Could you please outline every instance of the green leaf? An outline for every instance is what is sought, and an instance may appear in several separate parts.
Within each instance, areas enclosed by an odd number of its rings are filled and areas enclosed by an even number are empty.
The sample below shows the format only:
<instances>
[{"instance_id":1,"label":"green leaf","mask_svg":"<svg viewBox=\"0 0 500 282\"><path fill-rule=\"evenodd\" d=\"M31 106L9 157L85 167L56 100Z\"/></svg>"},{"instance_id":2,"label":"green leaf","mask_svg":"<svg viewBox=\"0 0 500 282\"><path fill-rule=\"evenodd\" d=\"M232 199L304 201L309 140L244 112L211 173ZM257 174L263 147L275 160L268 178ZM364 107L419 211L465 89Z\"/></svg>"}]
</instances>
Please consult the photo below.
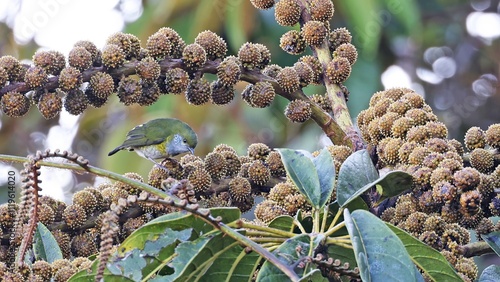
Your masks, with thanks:
<instances>
[{"instance_id":1,"label":"green leaf","mask_svg":"<svg viewBox=\"0 0 500 282\"><path fill-rule=\"evenodd\" d=\"M420 8L416 0L397 1L389 0L384 0L387 8L385 12L385 18L396 17L402 24L406 30L406 35L408 35L416 38L416 42L420 38L422 25L421 22L421 17Z\"/></svg>"},{"instance_id":2,"label":"green leaf","mask_svg":"<svg viewBox=\"0 0 500 282\"><path fill-rule=\"evenodd\" d=\"M400 239L386 226L384 222L369 212L362 210L356 210L351 215L347 209L344 212L344 219L351 238L355 256L360 272L361 279L364 281L383 281L387 282L392 281L419 281L418 271L415 271L415 267L404 246Z\"/></svg>"},{"instance_id":3,"label":"green leaf","mask_svg":"<svg viewBox=\"0 0 500 282\"><path fill-rule=\"evenodd\" d=\"M430 277L435 281L455 281L460 282L462 280L455 271L454 269L440 252L436 250L410 235L403 230L389 223L385 224L397 235L404 245L413 262Z\"/></svg>"},{"instance_id":4,"label":"green leaf","mask_svg":"<svg viewBox=\"0 0 500 282\"><path fill-rule=\"evenodd\" d=\"M335 188L335 168L334 161L331 155L327 149L323 148L318 156L312 160L316 170L318 177L320 185L320 195L319 208L322 208L326 204Z\"/></svg>"},{"instance_id":5,"label":"green leaf","mask_svg":"<svg viewBox=\"0 0 500 282\"><path fill-rule=\"evenodd\" d=\"M368 152L365 150L360 150L355 152L348 157L340 167L337 185L337 200L340 206L343 207L373 185L372 183L379 178L377 170L373 164Z\"/></svg>"},{"instance_id":6,"label":"green leaf","mask_svg":"<svg viewBox=\"0 0 500 282\"><path fill-rule=\"evenodd\" d=\"M269 223L268 227L273 228L284 231L291 232L293 231L294 225L293 221L294 221L292 217L287 215L283 215L275 218Z\"/></svg>"},{"instance_id":7,"label":"green leaf","mask_svg":"<svg viewBox=\"0 0 500 282\"><path fill-rule=\"evenodd\" d=\"M483 271L478 281L479 282L495 282L500 281L500 266L496 265L490 265Z\"/></svg>"},{"instance_id":8,"label":"green leaf","mask_svg":"<svg viewBox=\"0 0 500 282\"><path fill-rule=\"evenodd\" d=\"M396 196L407 190L411 188L413 181L413 177L409 174L405 172L401 171L391 171L382 177L376 180L374 183L370 184L371 186L376 185L378 194L379 193L380 197L378 201L375 205L376 206L381 202L386 199L391 197Z\"/></svg>"},{"instance_id":9,"label":"green leaf","mask_svg":"<svg viewBox=\"0 0 500 282\"><path fill-rule=\"evenodd\" d=\"M497 231L482 235L481 236L484 240L494 251L499 257L500 255L500 231Z\"/></svg>"},{"instance_id":10,"label":"green leaf","mask_svg":"<svg viewBox=\"0 0 500 282\"><path fill-rule=\"evenodd\" d=\"M34 240L33 249L35 256L36 260L42 260L47 261L49 264L58 259L62 259L63 257L62 253L58 244L54 237L50 231L46 226L39 222L36 231L34 235Z\"/></svg>"},{"instance_id":11,"label":"green leaf","mask_svg":"<svg viewBox=\"0 0 500 282\"><path fill-rule=\"evenodd\" d=\"M286 241L277 248L273 253L276 257L290 268L294 270L300 277L310 275L311 272L303 273L305 268L297 268L297 264L309 255L311 249L317 248L318 240L312 240L308 234L300 234ZM266 261L261 268L257 277L257 281L262 282L290 281L290 278L270 262Z\"/></svg>"},{"instance_id":12,"label":"green leaf","mask_svg":"<svg viewBox=\"0 0 500 282\"><path fill-rule=\"evenodd\" d=\"M298 189L309 201L313 207L319 209L321 201L320 181L313 162L311 158L305 155L303 152L289 149L277 149L280 154L287 173L298 188Z\"/></svg>"}]
</instances>

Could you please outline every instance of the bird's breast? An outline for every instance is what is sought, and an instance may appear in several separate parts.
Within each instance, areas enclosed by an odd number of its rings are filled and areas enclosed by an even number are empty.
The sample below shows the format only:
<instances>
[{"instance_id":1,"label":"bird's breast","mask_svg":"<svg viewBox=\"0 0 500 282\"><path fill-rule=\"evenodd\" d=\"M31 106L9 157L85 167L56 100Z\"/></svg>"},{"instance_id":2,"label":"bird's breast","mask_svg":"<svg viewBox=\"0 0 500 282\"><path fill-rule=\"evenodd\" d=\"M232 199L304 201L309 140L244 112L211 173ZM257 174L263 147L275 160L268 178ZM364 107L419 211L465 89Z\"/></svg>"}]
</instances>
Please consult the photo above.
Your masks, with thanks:
<instances>
[{"instance_id":1,"label":"bird's breast","mask_svg":"<svg viewBox=\"0 0 500 282\"><path fill-rule=\"evenodd\" d=\"M153 159L157 159L166 158L168 155L166 151L165 144L166 143L161 143L159 144L141 147L139 148L135 148L135 151L142 157Z\"/></svg>"}]
</instances>

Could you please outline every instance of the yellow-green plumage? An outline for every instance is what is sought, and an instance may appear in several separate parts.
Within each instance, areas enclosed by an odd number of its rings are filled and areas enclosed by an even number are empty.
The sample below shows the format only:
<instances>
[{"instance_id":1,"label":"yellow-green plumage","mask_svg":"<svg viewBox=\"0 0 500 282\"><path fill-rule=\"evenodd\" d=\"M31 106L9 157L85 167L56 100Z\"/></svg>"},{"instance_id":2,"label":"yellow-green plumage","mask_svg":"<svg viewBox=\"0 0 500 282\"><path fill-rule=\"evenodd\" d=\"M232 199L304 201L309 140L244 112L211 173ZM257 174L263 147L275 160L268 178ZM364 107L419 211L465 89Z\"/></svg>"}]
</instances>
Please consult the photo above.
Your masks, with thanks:
<instances>
[{"instance_id":1,"label":"yellow-green plumage","mask_svg":"<svg viewBox=\"0 0 500 282\"><path fill-rule=\"evenodd\" d=\"M149 121L130 130L127 134L126 139L123 144L117 147L107 155L110 156L121 150L134 150L140 155L150 160L171 157L183 153L190 152L192 153L197 144L197 137L195 132L185 123L177 119L169 118L162 118Z\"/></svg>"}]
</instances>

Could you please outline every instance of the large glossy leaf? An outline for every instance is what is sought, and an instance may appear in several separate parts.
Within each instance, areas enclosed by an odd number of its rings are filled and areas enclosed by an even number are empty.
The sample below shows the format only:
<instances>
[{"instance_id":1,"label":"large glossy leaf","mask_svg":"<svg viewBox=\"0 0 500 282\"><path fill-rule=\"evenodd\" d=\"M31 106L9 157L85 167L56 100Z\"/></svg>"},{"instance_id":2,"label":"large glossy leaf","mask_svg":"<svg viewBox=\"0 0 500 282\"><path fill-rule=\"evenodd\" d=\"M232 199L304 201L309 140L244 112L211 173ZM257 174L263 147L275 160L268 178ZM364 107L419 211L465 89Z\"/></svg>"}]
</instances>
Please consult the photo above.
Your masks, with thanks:
<instances>
[{"instance_id":1,"label":"large glossy leaf","mask_svg":"<svg viewBox=\"0 0 500 282\"><path fill-rule=\"evenodd\" d=\"M304 273L304 268L298 268L297 266L298 262L308 256L311 250L317 247L319 241L315 240L312 240L308 234L300 234L286 241L272 253L292 270L296 272L299 277L302 277L311 274L308 272ZM267 282L290 281L290 278L270 262L266 261L261 268L257 277L257 281L263 282Z\"/></svg>"},{"instance_id":2,"label":"large glossy leaf","mask_svg":"<svg viewBox=\"0 0 500 282\"><path fill-rule=\"evenodd\" d=\"M344 219L351 238L355 256L360 272L361 277L363 281L383 281L387 282L394 281L420 281L421 277L416 269L401 240L386 226L384 222L369 212L362 210L356 210L352 214L345 210L344 215Z\"/></svg>"},{"instance_id":3,"label":"large glossy leaf","mask_svg":"<svg viewBox=\"0 0 500 282\"><path fill-rule=\"evenodd\" d=\"M275 218L270 222L268 226L271 228L273 228L289 232L292 232L294 227L293 221L295 220L290 216L286 215L282 215L284 216L279 216Z\"/></svg>"},{"instance_id":4,"label":"large glossy leaf","mask_svg":"<svg viewBox=\"0 0 500 282\"><path fill-rule=\"evenodd\" d=\"M441 253L405 232L405 231L389 223L385 224L397 235L404 245L413 262L430 277L435 281L455 281L460 282L462 280L455 271L453 267L449 264L445 257Z\"/></svg>"},{"instance_id":5,"label":"large glossy leaf","mask_svg":"<svg viewBox=\"0 0 500 282\"><path fill-rule=\"evenodd\" d=\"M34 235L34 240L33 249L36 260L42 260L46 261L50 263L58 259L63 259L62 253L58 244L54 237L50 231L46 226L39 222L36 231Z\"/></svg>"},{"instance_id":6,"label":"large glossy leaf","mask_svg":"<svg viewBox=\"0 0 500 282\"><path fill-rule=\"evenodd\" d=\"M373 164L368 152L364 149L359 151L355 152L348 157L340 167L337 185L337 200L340 206L344 206L369 188L368 184L371 184L379 178L377 170Z\"/></svg>"},{"instance_id":7,"label":"large glossy leaf","mask_svg":"<svg viewBox=\"0 0 500 282\"><path fill-rule=\"evenodd\" d=\"M312 159L303 152L289 149L278 149L287 173L298 188L299 191L309 200L313 207L319 208L321 200L320 181L313 162Z\"/></svg>"},{"instance_id":8,"label":"large glossy leaf","mask_svg":"<svg viewBox=\"0 0 500 282\"><path fill-rule=\"evenodd\" d=\"M496 265L490 265L483 271L478 281L479 282L495 282L500 281L500 266Z\"/></svg>"},{"instance_id":9,"label":"large glossy leaf","mask_svg":"<svg viewBox=\"0 0 500 282\"><path fill-rule=\"evenodd\" d=\"M401 171L391 171L382 177L376 180L371 186L376 185L377 191L380 196L378 203L379 203L386 199L390 197L396 196L407 190L411 188L413 181L413 177L409 174L405 172Z\"/></svg>"},{"instance_id":10,"label":"large glossy leaf","mask_svg":"<svg viewBox=\"0 0 500 282\"><path fill-rule=\"evenodd\" d=\"M327 149L323 148L320 153L317 157L313 158L313 163L316 169L320 185L320 197L319 208L322 208L330 198L335 186L335 168L333 159L331 155Z\"/></svg>"},{"instance_id":11,"label":"large glossy leaf","mask_svg":"<svg viewBox=\"0 0 500 282\"><path fill-rule=\"evenodd\" d=\"M481 236L484 240L494 251L499 257L500 255L500 231L496 231L488 234L482 235Z\"/></svg>"}]
</instances>

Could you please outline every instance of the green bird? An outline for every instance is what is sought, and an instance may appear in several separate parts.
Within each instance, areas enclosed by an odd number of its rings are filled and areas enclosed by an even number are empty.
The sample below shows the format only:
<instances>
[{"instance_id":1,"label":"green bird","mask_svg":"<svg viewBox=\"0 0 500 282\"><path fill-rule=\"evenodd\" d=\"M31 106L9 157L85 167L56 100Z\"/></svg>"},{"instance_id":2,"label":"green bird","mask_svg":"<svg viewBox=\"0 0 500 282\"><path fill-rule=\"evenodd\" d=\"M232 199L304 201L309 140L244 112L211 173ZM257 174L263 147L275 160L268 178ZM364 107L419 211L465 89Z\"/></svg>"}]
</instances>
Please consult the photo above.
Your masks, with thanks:
<instances>
[{"instance_id":1,"label":"green bird","mask_svg":"<svg viewBox=\"0 0 500 282\"><path fill-rule=\"evenodd\" d=\"M110 156L121 150L135 151L139 155L150 160L159 165L154 159L162 159L175 156L184 153L194 153L194 149L197 144L197 136L190 126L180 120L172 118L158 118L137 126L129 131L123 144L117 147L107 154Z\"/></svg>"}]
</instances>

